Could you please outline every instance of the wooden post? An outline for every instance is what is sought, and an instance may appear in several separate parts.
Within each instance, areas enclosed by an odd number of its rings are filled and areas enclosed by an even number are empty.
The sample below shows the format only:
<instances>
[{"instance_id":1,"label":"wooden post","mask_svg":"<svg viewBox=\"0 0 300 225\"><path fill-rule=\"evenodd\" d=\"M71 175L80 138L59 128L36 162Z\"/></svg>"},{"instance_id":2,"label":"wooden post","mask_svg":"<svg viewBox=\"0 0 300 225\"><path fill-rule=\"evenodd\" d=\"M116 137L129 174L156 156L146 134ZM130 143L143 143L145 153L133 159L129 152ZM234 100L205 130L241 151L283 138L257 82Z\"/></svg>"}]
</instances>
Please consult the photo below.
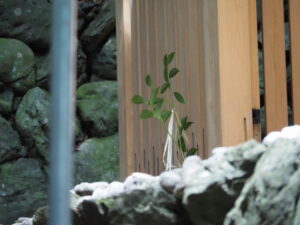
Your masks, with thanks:
<instances>
[{"instance_id":1,"label":"wooden post","mask_svg":"<svg viewBox=\"0 0 300 225\"><path fill-rule=\"evenodd\" d=\"M250 20L253 22L250 15L250 6L248 1L232 0L202 0L203 29L204 63L206 103L208 149L221 145L234 145L249 139L253 137L252 116L252 76L258 76L258 72L252 64L254 52L250 50L253 45L253 35L250 24Z\"/></svg>"},{"instance_id":2,"label":"wooden post","mask_svg":"<svg viewBox=\"0 0 300 225\"><path fill-rule=\"evenodd\" d=\"M300 80L300 62L299 64L300 56L300 25L299 27L300 16L299 12L300 8L300 1L298 0L291 0L289 1L290 11L290 25L291 47L291 55L292 77L292 89L293 107L294 123L296 124L300 124L300 90L299 86Z\"/></svg>"},{"instance_id":3,"label":"wooden post","mask_svg":"<svg viewBox=\"0 0 300 225\"><path fill-rule=\"evenodd\" d=\"M120 173L121 179L126 177L129 174L134 171L134 164L133 143L134 141L133 136L133 132L126 132L129 130L133 130L133 122L132 109L130 99L133 94L132 91L132 81L131 76L124 76L127 74L131 74L132 69L131 66L132 55L131 54L131 37L132 39L131 20L132 0L125 0L121 1L117 0L116 2L117 28L118 37L117 42L118 55L117 60L117 65L118 81L120 85L118 90L119 102L123 102L119 106L119 120L123 123L119 123L120 151L120 161L123 163L120 163Z\"/></svg>"},{"instance_id":4,"label":"wooden post","mask_svg":"<svg viewBox=\"0 0 300 225\"><path fill-rule=\"evenodd\" d=\"M286 76L285 50L284 17L284 4L283 0L262 0L263 22L263 39L264 61L265 92L266 116L266 123L267 133L275 130L279 130L288 125L287 97Z\"/></svg>"}]
</instances>

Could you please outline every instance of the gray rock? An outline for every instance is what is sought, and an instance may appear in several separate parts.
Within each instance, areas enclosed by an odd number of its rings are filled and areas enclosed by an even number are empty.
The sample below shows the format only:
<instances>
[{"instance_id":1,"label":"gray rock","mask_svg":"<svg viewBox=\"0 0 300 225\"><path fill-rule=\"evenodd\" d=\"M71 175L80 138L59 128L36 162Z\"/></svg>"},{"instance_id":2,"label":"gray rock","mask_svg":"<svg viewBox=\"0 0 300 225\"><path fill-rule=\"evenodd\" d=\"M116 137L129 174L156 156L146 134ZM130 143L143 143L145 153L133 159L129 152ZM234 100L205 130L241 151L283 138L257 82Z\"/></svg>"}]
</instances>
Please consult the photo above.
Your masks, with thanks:
<instances>
[{"instance_id":1,"label":"gray rock","mask_svg":"<svg viewBox=\"0 0 300 225\"><path fill-rule=\"evenodd\" d=\"M291 140L285 139L277 139L267 150L258 162L253 175L247 182L243 189L241 194L237 200L233 209L226 215L225 225L255 225L259 224L272 225L294 225L299 223L299 207L297 210L297 204L299 204L300 188L300 140L298 139Z\"/></svg>"},{"instance_id":2,"label":"gray rock","mask_svg":"<svg viewBox=\"0 0 300 225\"><path fill-rule=\"evenodd\" d=\"M81 86L77 90L77 106L83 127L87 133L91 136L103 137L111 135L117 132L118 124L118 112L117 89L117 82L113 81L102 81L104 82L87 83Z\"/></svg>"},{"instance_id":3,"label":"gray rock","mask_svg":"<svg viewBox=\"0 0 300 225\"><path fill-rule=\"evenodd\" d=\"M97 139L99 138L95 138L89 139L82 143L79 147L78 152L75 153L75 183L78 184L82 182L92 182L96 180L111 181L118 180L119 176L119 164L118 141L118 135L113 135L113 136Z\"/></svg>"},{"instance_id":4,"label":"gray rock","mask_svg":"<svg viewBox=\"0 0 300 225\"><path fill-rule=\"evenodd\" d=\"M34 87L36 82L35 78L36 74L35 71L32 71L32 72L28 74L29 75L25 77L18 80L14 82L13 82L11 86L13 87L14 91L24 94L25 93L30 89Z\"/></svg>"},{"instance_id":5,"label":"gray rock","mask_svg":"<svg viewBox=\"0 0 300 225\"><path fill-rule=\"evenodd\" d=\"M3 115L10 115L12 113L13 105L13 100L14 94L12 90L3 90L5 91L0 91L0 113Z\"/></svg>"},{"instance_id":6,"label":"gray rock","mask_svg":"<svg viewBox=\"0 0 300 225\"><path fill-rule=\"evenodd\" d=\"M8 37L15 38L24 42L36 50L40 51L48 48L51 35L50 34L51 10L51 4L46 0L24 0L16 2L14 1L0 0L0 36L4 37Z\"/></svg>"},{"instance_id":7,"label":"gray rock","mask_svg":"<svg viewBox=\"0 0 300 225\"><path fill-rule=\"evenodd\" d=\"M95 53L104 43L112 33L115 29L115 1L113 0L108 0L103 6L100 11L97 15L84 31L81 37L81 43L83 46L83 48L86 52L91 53Z\"/></svg>"},{"instance_id":8,"label":"gray rock","mask_svg":"<svg viewBox=\"0 0 300 225\"><path fill-rule=\"evenodd\" d=\"M32 225L32 218L22 217L20 218L13 224L11 225Z\"/></svg>"},{"instance_id":9,"label":"gray rock","mask_svg":"<svg viewBox=\"0 0 300 225\"><path fill-rule=\"evenodd\" d=\"M50 75L50 56L48 53L47 55L41 56L37 56L36 59L37 72L36 73L36 81L38 86L44 88L48 88L48 78Z\"/></svg>"},{"instance_id":10,"label":"gray rock","mask_svg":"<svg viewBox=\"0 0 300 225\"><path fill-rule=\"evenodd\" d=\"M48 159L48 139L47 134L49 126L48 116L49 102L49 94L45 91L37 87L28 91L24 96L21 102L18 107L16 114L15 121L17 128L26 144L27 148L34 150L46 159Z\"/></svg>"},{"instance_id":11,"label":"gray rock","mask_svg":"<svg viewBox=\"0 0 300 225\"><path fill-rule=\"evenodd\" d=\"M182 170L180 169L174 169L176 170L166 171L161 174L160 173L159 179L160 185L167 191L171 193L173 193L174 190L177 185L181 182L182 178Z\"/></svg>"},{"instance_id":12,"label":"gray rock","mask_svg":"<svg viewBox=\"0 0 300 225\"><path fill-rule=\"evenodd\" d=\"M0 165L0 220L4 225L12 224L17 218L27 216L32 216L35 209L46 204L47 194L46 179L44 175L39 166L38 162L32 159L20 159L14 162L10 162Z\"/></svg>"},{"instance_id":13,"label":"gray rock","mask_svg":"<svg viewBox=\"0 0 300 225\"><path fill-rule=\"evenodd\" d=\"M180 206L176 198L171 194L165 191L157 185L157 188L136 189L129 192L126 192L118 198L112 202L109 212L110 225L141 225L139 224L148 225L154 225L152 224L161 225L188 225L190 224L189 220L185 217L184 212Z\"/></svg>"},{"instance_id":14,"label":"gray rock","mask_svg":"<svg viewBox=\"0 0 300 225\"><path fill-rule=\"evenodd\" d=\"M108 40L103 47L100 53L96 55L97 56L91 58L91 69L92 75L91 80L94 81L98 81L102 79L115 80L117 79L116 55L116 39L115 35L108 39Z\"/></svg>"},{"instance_id":15,"label":"gray rock","mask_svg":"<svg viewBox=\"0 0 300 225\"><path fill-rule=\"evenodd\" d=\"M25 155L25 151L21 144L21 142L18 133L14 130L9 122L2 117L0 115L0 163L2 163L8 160L11 160Z\"/></svg>"},{"instance_id":16,"label":"gray rock","mask_svg":"<svg viewBox=\"0 0 300 225\"><path fill-rule=\"evenodd\" d=\"M38 208L34 214L32 220L32 225L48 225L48 221L49 215L48 208L47 206L43 206L43 207Z\"/></svg>"},{"instance_id":17,"label":"gray rock","mask_svg":"<svg viewBox=\"0 0 300 225\"><path fill-rule=\"evenodd\" d=\"M92 183L84 182L79 184L74 187L74 191L77 195L81 196L92 195L95 190L98 189L102 189L100 190L107 189L109 185L107 182L94 182Z\"/></svg>"},{"instance_id":18,"label":"gray rock","mask_svg":"<svg viewBox=\"0 0 300 225\"><path fill-rule=\"evenodd\" d=\"M25 78L32 73L34 73L35 58L33 53L31 49L27 45L20 41L14 39L10 39L0 38L0 81L5 83L9 83L17 81ZM0 4L1 6L1 1Z\"/></svg>"},{"instance_id":19,"label":"gray rock","mask_svg":"<svg viewBox=\"0 0 300 225\"><path fill-rule=\"evenodd\" d=\"M233 206L235 201L239 195L246 181L252 174L256 163L265 150L265 146L254 141L250 141L239 146L227 148L218 148L214 150L214 155L206 160L195 160L195 156L187 159L183 166L183 177L185 186L183 196L183 204L190 218L194 225L221 225L227 213Z\"/></svg>"},{"instance_id":20,"label":"gray rock","mask_svg":"<svg viewBox=\"0 0 300 225\"><path fill-rule=\"evenodd\" d=\"M48 79L50 76L50 69L51 71L50 64L50 54L48 54L41 56L37 56L36 65L37 66L36 79L37 85L42 88L48 89L49 85L49 83ZM77 51L77 72L76 83L77 85L81 85L83 83L87 80L86 67L86 56L82 50L81 47L80 43L79 43Z\"/></svg>"}]
</instances>

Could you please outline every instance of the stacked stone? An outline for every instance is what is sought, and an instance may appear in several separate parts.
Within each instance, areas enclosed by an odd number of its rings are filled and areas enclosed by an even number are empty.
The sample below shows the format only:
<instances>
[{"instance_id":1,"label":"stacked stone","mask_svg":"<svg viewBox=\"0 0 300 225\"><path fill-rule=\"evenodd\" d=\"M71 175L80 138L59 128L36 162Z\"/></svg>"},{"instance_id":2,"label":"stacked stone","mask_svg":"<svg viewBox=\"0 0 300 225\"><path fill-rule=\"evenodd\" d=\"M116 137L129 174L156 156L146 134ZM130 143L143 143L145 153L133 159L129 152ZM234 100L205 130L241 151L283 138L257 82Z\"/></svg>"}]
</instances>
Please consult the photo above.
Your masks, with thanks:
<instances>
[{"instance_id":1,"label":"stacked stone","mask_svg":"<svg viewBox=\"0 0 300 225\"><path fill-rule=\"evenodd\" d=\"M33 0L15 1L0 0L0 213L0 223L7 224L12 224L15 219L21 216L31 216L37 208L47 204L47 189L49 158L49 142L48 138L49 126L49 99L50 55L51 1L45 0ZM114 0L106 0L104 1L79 1L78 6L78 37L79 41L77 55L77 93L76 97L77 117L74 125L76 129L76 149L74 149L75 167L75 184L85 181L103 180L110 181L118 179L118 115L116 61L115 16Z\"/></svg>"}]
</instances>

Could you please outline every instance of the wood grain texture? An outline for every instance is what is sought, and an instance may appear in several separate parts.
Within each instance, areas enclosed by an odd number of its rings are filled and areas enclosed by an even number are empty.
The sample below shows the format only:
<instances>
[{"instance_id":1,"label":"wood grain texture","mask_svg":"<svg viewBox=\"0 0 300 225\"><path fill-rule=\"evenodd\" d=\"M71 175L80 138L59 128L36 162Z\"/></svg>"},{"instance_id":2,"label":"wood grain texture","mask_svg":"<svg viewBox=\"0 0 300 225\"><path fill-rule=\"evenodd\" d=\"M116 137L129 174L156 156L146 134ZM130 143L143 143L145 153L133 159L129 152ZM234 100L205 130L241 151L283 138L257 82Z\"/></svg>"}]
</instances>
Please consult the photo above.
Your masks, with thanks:
<instances>
[{"instance_id":1,"label":"wood grain texture","mask_svg":"<svg viewBox=\"0 0 300 225\"><path fill-rule=\"evenodd\" d=\"M249 8L248 1L232 0L218 0L219 51L220 69L220 89L221 101L222 145L231 145L245 141L253 137L252 119L251 78L251 59L250 61L251 52L249 18Z\"/></svg>"},{"instance_id":2,"label":"wood grain texture","mask_svg":"<svg viewBox=\"0 0 300 225\"><path fill-rule=\"evenodd\" d=\"M284 13L283 4L283 0L262 0L263 24L263 41L264 63L265 91L266 117L266 125L267 133L275 130L279 130L288 125L287 102L286 72L285 53Z\"/></svg>"},{"instance_id":3,"label":"wood grain texture","mask_svg":"<svg viewBox=\"0 0 300 225\"><path fill-rule=\"evenodd\" d=\"M299 86L300 82L300 62L299 64L300 56L300 12L300 1L298 0L291 0L289 1L290 17L290 26L291 48L291 55L292 77L292 97L293 103L292 108L293 106L294 123L296 124L300 124L300 90Z\"/></svg>"},{"instance_id":4,"label":"wood grain texture","mask_svg":"<svg viewBox=\"0 0 300 225\"><path fill-rule=\"evenodd\" d=\"M249 7L249 18L250 40L250 47L251 73L251 82L252 90L251 88L252 96L252 108L255 109L260 109L260 98L259 79L259 75L258 54L258 48L257 19L256 0L250 0L248 1ZM253 124L253 138L258 141L261 141L261 125L260 123L258 124Z\"/></svg>"},{"instance_id":5,"label":"wood grain texture","mask_svg":"<svg viewBox=\"0 0 300 225\"><path fill-rule=\"evenodd\" d=\"M257 88L257 60L257 50L252 49L255 45L255 21L253 7L248 1L230 0L117 0L118 74L120 114L119 119L121 159L121 170L122 176L136 170L153 174L157 174L163 170L163 149L166 133L156 120L143 121L137 118L143 107L131 104L130 99L133 94L139 94L147 98L150 94L144 83L144 76L149 73L156 85L162 84L163 78L163 68L162 61L164 54L176 51L176 57L171 66L175 66L181 71L172 82L174 89L185 96L187 104L183 105L176 103L176 108L181 116L188 115L191 121L195 122L188 134L191 146L199 146L199 155L203 158L210 156L212 148L222 145L234 145L253 137L253 131L251 109L260 104L256 94L252 94ZM252 4L256 0L251 0Z\"/></svg>"},{"instance_id":6,"label":"wood grain texture","mask_svg":"<svg viewBox=\"0 0 300 225\"><path fill-rule=\"evenodd\" d=\"M131 39L132 35L131 24L131 12L132 0L126 0L122 1L118 1L116 5L117 19L118 22L117 27L118 38L117 39L117 44L118 54L117 58L118 68L117 67L118 72L119 102L124 103L119 105L119 120L123 123L119 123L120 139L120 174L122 180L129 174L134 171L134 167L133 140L133 132L126 132L129 130L133 131L133 123L131 101L130 101L132 94L132 80L130 77L126 77L127 74L131 74Z\"/></svg>"}]
</instances>

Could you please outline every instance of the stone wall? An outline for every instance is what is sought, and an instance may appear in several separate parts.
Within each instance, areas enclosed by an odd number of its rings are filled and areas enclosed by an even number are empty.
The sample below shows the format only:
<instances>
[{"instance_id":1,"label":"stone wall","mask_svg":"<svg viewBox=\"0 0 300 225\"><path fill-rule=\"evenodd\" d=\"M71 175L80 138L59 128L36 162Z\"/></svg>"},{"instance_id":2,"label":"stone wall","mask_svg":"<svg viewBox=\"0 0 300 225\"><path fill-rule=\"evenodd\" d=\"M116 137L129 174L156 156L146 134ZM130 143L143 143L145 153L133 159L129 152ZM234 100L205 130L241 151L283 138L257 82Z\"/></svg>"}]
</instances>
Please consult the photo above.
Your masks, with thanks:
<instances>
[{"instance_id":1,"label":"stone wall","mask_svg":"<svg viewBox=\"0 0 300 225\"><path fill-rule=\"evenodd\" d=\"M49 161L48 140L49 122L48 118L49 106L49 96L50 56L51 0L29 0L15 1L0 0L0 224L10 224L17 218L21 216L29 216L39 207L47 204L47 190ZM104 1L78 1L78 36L79 42L77 54L77 90L76 99L77 115L75 124L76 130L76 149L74 149L75 169L75 184L85 181L91 182L97 180L113 181L118 179L118 122L117 118L118 110L117 94L115 16L114 0Z\"/></svg>"}]
</instances>

